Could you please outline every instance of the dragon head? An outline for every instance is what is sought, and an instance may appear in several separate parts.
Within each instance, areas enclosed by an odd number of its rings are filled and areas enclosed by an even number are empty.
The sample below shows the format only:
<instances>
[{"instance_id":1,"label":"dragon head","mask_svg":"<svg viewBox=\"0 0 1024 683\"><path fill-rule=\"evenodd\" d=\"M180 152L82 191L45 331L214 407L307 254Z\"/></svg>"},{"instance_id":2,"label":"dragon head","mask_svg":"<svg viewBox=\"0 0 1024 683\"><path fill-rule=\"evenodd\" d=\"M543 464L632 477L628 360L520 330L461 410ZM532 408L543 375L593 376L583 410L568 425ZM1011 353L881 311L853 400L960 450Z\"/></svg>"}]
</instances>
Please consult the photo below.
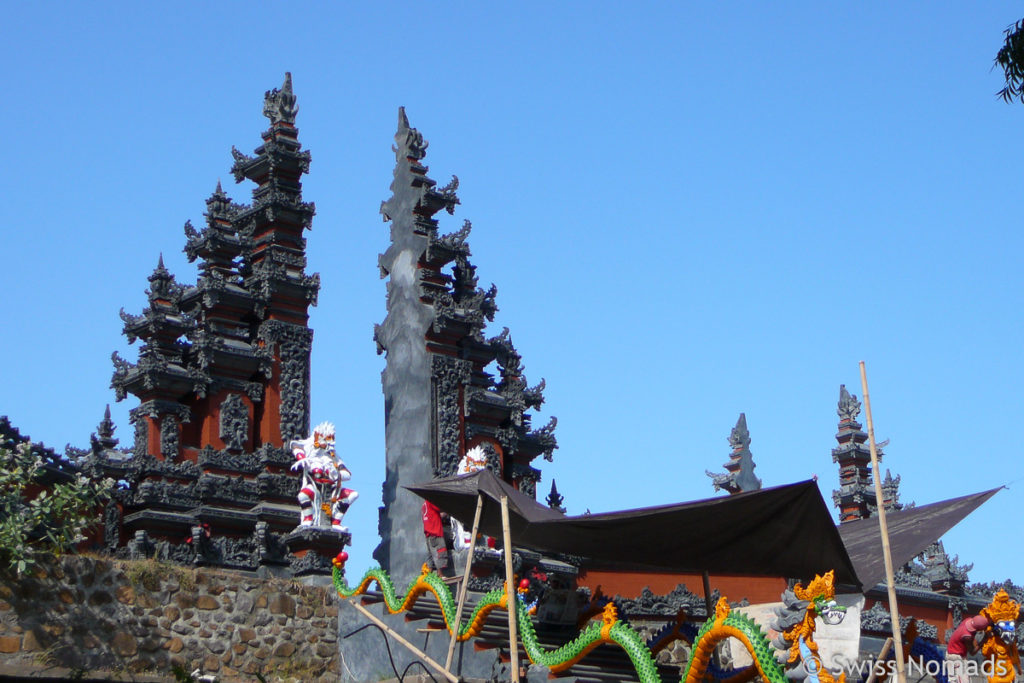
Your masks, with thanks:
<instances>
[{"instance_id":1,"label":"dragon head","mask_svg":"<svg viewBox=\"0 0 1024 683\"><path fill-rule=\"evenodd\" d=\"M992 630L1004 643L1008 644L1016 641L1016 620L1019 615L1020 608L1018 603L1010 597L1004 589L1000 589L993 597L992 601L982 610L982 614L990 620Z\"/></svg>"},{"instance_id":2,"label":"dragon head","mask_svg":"<svg viewBox=\"0 0 1024 683\"><path fill-rule=\"evenodd\" d=\"M841 623L845 616L846 608L837 604L835 597L834 571L831 570L824 575L817 575L805 588L799 583L792 589L797 598L811 602L808 608L809 612L812 605L815 613L828 625L835 625Z\"/></svg>"}]
</instances>

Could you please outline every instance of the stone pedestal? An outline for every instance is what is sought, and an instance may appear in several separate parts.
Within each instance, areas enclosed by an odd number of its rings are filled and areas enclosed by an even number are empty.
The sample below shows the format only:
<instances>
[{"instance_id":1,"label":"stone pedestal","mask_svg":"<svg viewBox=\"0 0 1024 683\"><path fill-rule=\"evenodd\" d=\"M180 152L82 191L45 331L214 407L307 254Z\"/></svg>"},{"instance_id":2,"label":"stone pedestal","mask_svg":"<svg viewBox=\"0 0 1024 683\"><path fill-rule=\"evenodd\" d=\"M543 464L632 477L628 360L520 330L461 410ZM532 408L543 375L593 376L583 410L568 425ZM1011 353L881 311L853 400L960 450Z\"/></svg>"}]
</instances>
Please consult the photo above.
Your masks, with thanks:
<instances>
[{"instance_id":1,"label":"stone pedestal","mask_svg":"<svg viewBox=\"0 0 1024 683\"><path fill-rule=\"evenodd\" d=\"M328 528L307 526L308 527L298 527L286 536L285 543L292 556L291 567L293 575L297 577L316 575L330 576L333 568L332 560L347 546L351 544L351 534L347 532L338 532Z\"/></svg>"}]
</instances>

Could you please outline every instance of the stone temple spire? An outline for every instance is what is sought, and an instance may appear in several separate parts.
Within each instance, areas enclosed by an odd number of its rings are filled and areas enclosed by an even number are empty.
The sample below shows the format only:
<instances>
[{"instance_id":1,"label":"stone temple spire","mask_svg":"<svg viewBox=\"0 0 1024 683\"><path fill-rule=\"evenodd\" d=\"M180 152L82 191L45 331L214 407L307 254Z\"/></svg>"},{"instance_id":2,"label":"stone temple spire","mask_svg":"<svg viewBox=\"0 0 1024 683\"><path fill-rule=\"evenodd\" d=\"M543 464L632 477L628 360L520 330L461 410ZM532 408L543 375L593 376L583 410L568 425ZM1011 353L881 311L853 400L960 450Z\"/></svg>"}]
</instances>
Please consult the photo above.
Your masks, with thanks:
<instances>
[{"instance_id":1,"label":"stone temple spire","mask_svg":"<svg viewBox=\"0 0 1024 683\"><path fill-rule=\"evenodd\" d=\"M707 471L707 475L712 478L712 482L716 491L725 490L732 494L750 491L759 490L762 486L761 480L754 475L753 471L756 467L749 446L751 441L746 423L745 413L741 413L728 439L732 450L729 461L725 464L726 472L718 474Z\"/></svg>"},{"instance_id":2,"label":"stone temple spire","mask_svg":"<svg viewBox=\"0 0 1024 683\"><path fill-rule=\"evenodd\" d=\"M861 403L841 384L837 413L840 419L836 436L838 446L832 450L833 462L839 464L839 474L840 488L833 491L833 502L839 510L840 522L846 522L869 517L873 509L877 509L872 477L870 451L866 443L868 436L857 419L861 410ZM879 451L878 456L880 461L883 454Z\"/></svg>"},{"instance_id":3,"label":"stone temple spire","mask_svg":"<svg viewBox=\"0 0 1024 683\"><path fill-rule=\"evenodd\" d=\"M480 447L488 454L489 467L520 491L535 498L541 472L531 464L536 458L550 459L556 446L554 417L544 426L533 428L531 410L542 406L544 382L529 385L521 356L507 330L488 338L486 328L496 312L496 287L481 288L467 239L473 227L468 220L453 232L442 235L438 218L442 211L452 215L459 204L457 176L443 187L430 177L424 161L428 145L422 134L410 125L404 109L399 109L394 145L395 163L390 197L381 204L380 214L390 225L390 245L377 261L382 277L387 279L387 316L373 331L378 351L387 355L382 380L385 403L386 474L379 525L380 543L373 555L399 584L416 577L422 564L421 500L404 490L403 485L456 474L459 462L469 449Z\"/></svg>"},{"instance_id":4,"label":"stone temple spire","mask_svg":"<svg viewBox=\"0 0 1024 683\"><path fill-rule=\"evenodd\" d=\"M882 483L883 499L883 503L887 512L893 512L898 511L904 508L904 504L900 502L899 486L901 481L901 476L893 477L888 468Z\"/></svg>"}]
</instances>

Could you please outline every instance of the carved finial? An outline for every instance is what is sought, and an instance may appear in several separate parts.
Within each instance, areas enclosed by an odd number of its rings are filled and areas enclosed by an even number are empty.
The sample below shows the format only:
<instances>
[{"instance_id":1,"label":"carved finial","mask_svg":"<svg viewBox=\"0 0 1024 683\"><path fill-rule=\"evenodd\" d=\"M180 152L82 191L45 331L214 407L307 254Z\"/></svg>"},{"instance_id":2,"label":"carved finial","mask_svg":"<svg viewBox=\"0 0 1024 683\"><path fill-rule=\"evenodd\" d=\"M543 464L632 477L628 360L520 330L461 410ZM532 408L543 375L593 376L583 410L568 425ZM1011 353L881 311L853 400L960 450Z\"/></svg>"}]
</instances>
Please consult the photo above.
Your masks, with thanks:
<instances>
[{"instance_id":1,"label":"carved finial","mask_svg":"<svg viewBox=\"0 0 1024 683\"><path fill-rule=\"evenodd\" d=\"M549 507L564 513L565 509L562 505L564 497L558 493L554 478L552 481L550 492L546 498L546 501Z\"/></svg>"},{"instance_id":2,"label":"carved finial","mask_svg":"<svg viewBox=\"0 0 1024 683\"><path fill-rule=\"evenodd\" d=\"M91 440L96 448L107 449L114 449L120 441L113 436L116 429L112 421L110 407L107 403L104 413L104 416L97 428L97 432L92 436Z\"/></svg>"},{"instance_id":3,"label":"carved finial","mask_svg":"<svg viewBox=\"0 0 1024 683\"><path fill-rule=\"evenodd\" d=\"M116 429L112 421L110 407L108 403L105 408L103 419L99 424L97 430L98 435L105 438L112 437L115 430Z\"/></svg>"},{"instance_id":4,"label":"carved finial","mask_svg":"<svg viewBox=\"0 0 1024 683\"><path fill-rule=\"evenodd\" d=\"M856 397L848 392L844 384L840 385L840 395L838 404L837 413L841 421L855 421L861 410L861 404Z\"/></svg>"},{"instance_id":5,"label":"carved finial","mask_svg":"<svg viewBox=\"0 0 1024 683\"><path fill-rule=\"evenodd\" d=\"M396 146L392 148L396 154L396 158L400 161L404 158L412 159L417 161L424 158L429 144L415 128L410 127L404 107L399 107L398 122L398 128L395 136Z\"/></svg>"},{"instance_id":6,"label":"carved finial","mask_svg":"<svg viewBox=\"0 0 1024 683\"><path fill-rule=\"evenodd\" d=\"M206 201L208 222L213 224L215 218L227 218L232 212L232 205L230 197L223 191L220 181L218 180L215 190Z\"/></svg>"},{"instance_id":7,"label":"carved finial","mask_svg":"<svg viewBox=\"0 0 1024 683\"><path fill-rule=\"evenodd\" d=\"M276 88L266 92L263 113L270 120L272 124L282 122L293 124L299 109L296 103L296 98L292 91L292 80L290 72L286 72L284 82L280 89Z\"/></svg>"},{"instance_id":8,"label":"carved finial","mask_svg":"<svg viewBox=\"0 0 1024 683\"><path fill-rule=\"evenodd\" d=\"M761 480L754 475L755 464L749 446L751 441L744 413L740 413L739 417L728 438L731 447L730 460L725 464L726 472L722 473L705 472L711 478L715 491L725 490L732 494L750 491L759 490L762 486Z\"/></svg>"},{"instance_id":9,"label":"carved finial","mask_svg":"<svg viewBox=\"0 0 1024 683\"><path fill-rule=\"evenodd\" d=\"M728 441L731 447L735 450L740 450L749 447L750 443L750 438L745 417L745 413L740 413L739 417L735 426L731 431Z\"/></svg>"},{"instance_id":10,"label":"carved finial","mask_svg":"<svg viewBox=\"0 0 1024 683\"><path fill-rule=\"evenodd\" d=\"M174 277L166 268L161 253L156 267L153 272L148 278L150 285L149 291L147 293L151 302L157 299L171 300L177 292L177 287L174 281Z\"/></svg>"}]
</instances>

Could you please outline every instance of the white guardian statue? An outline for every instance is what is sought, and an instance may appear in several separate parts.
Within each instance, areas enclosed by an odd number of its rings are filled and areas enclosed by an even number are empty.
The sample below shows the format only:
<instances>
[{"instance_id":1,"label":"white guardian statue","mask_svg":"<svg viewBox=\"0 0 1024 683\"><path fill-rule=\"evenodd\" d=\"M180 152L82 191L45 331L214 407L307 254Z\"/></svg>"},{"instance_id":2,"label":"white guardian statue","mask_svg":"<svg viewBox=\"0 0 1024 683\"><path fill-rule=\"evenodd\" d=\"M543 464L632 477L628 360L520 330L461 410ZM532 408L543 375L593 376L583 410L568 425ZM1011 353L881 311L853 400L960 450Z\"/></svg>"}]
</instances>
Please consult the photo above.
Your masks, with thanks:
<instances>
[{"instance_id":1,"label":"white guardian statue","mask_svg":"<svg viewBox=\"0 0 1024 683\"><path fill-rule=\"evenodd\" d=\"M300 526L328 527L340 533L348 533L348 528L342 525L343 516L358 496L358 492L341 485L351 479L351 473L335 452L335 426L329 422L323 422L316 426L311 436L303 440L294 440L289 443L296 460L291 469L301 470L303 479L298 498L300 509Z\"/></svg>"},{"instance_id":2,"label":"white guardian statue","mask_svg":"<svg viewBox=\"0 0 1024 683\"><path fill-rule=\"evenodd\" d=\"M481 446L477 445L467 451L458 464L456 474L461 476L479 471L486 468L488 460L487 454ZM458 520L452 516L451 520L454 538L454 546L456 550L464 551L472 546L471 531L466 530Z\"/></svg>"}]
</instances>

